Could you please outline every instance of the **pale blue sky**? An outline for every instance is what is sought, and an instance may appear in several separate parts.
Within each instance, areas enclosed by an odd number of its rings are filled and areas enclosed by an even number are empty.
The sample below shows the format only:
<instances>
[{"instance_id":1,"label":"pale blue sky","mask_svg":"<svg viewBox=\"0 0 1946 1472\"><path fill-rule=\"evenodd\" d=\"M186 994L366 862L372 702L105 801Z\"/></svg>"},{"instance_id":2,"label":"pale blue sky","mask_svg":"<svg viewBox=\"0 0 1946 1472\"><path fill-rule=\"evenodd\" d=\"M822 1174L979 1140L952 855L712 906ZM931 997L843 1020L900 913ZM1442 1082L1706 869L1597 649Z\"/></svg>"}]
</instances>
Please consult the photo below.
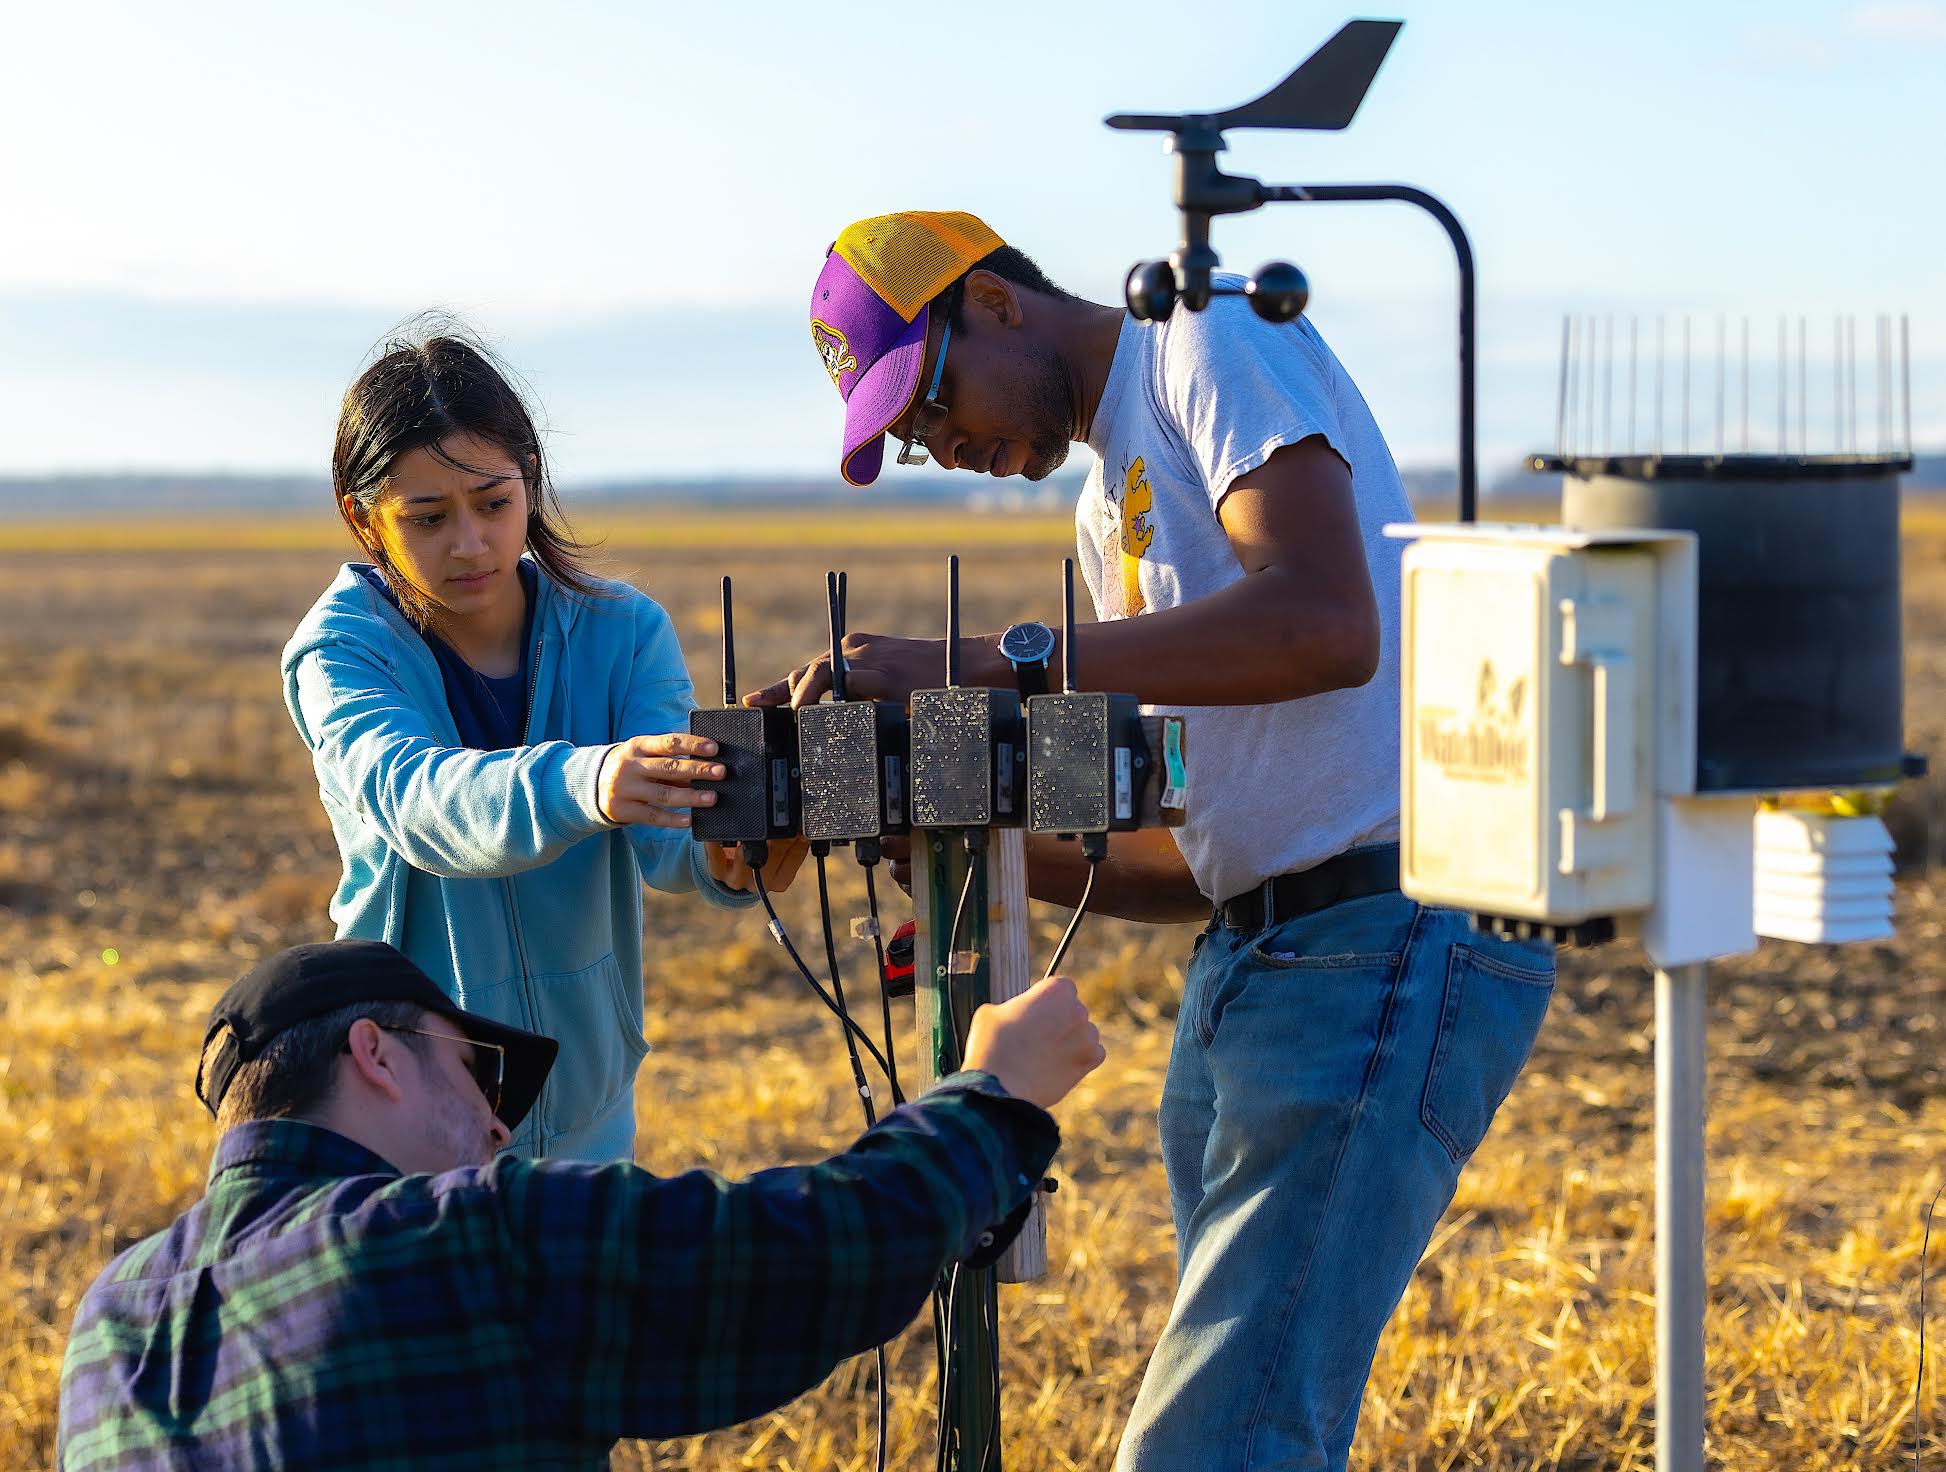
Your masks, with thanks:
<instances>
[{"instance_id":1,"label":"pale blue sky","mask_svg":"<svg viewBox=\"0 0 1946 1472\"><path fill-rule=\"evenodd\" d=\"M323 472L338 395L387 325L429 304L458 310L495 341L541 396L562 479L831 470L840 409L809 344L804 305L826 245L849 219L901 207L971 208L1083 295L1111 301L1129 262L1173 245L1168 165L1155 138L1103 129L1107 112L1225 107L1269 85L1348 17L1331 6L1252 3L743 4L94 4L69 1L0 17L9 81L0 95L0 472L125 467ZM1832 313L1858 313L1860 373L1869 385L1874 313L1911 313L1917 437L1946 442L1946 215L1938 154L1946 136L1946 3L1523 3L1395 6L1408 23L1355 124L1345 134L1233 134L1230 168L1283 182L1399 178L1442 194L1470 228L1481 269L1482 455L1490 467L1552 440L1560 313L1592 311L1626 316L1692 313L1712 354L1715 313L1750 314L1767 373L1778 312L1809 314L1814 355L1828 351ZM1362 384L1404 463L1443 460L1452 441L1452 262L1435 226L1400 206L1278 207L1216 227L1225 262L1246 269L1273 255L1297 259L1313 279L1313 316ZM1753 421L1772 433L1775 393L1758 377Z\"/></svg>"}]
</instances>

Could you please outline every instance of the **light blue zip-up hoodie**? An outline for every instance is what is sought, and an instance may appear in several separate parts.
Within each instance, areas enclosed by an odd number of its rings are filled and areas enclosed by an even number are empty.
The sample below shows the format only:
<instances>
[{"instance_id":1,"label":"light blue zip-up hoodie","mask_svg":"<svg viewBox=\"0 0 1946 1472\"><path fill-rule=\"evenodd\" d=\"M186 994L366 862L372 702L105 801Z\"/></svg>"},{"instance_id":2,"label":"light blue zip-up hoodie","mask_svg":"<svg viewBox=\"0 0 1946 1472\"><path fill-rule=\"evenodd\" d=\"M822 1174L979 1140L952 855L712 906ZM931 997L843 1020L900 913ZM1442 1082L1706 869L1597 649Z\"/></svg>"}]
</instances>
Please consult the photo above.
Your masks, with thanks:
<instances>
[{"instance_id":1,"label":"light blue zip-up hoodie","mask_svg":"<svg viewBox=\"0 0 1946 1472\"><path fill-rule=\"evenodd\" d=\"M530 684L523 746L490 752L461 746L437 662L422 637L356 564L347 564L300 624L281 657L287 706L313 757L321 796L343 859L343 875L329 910L339 936L386 940L408 955L467 1010L557 1038L562 1052L539 1100L512 1143L519 1153L598 1160L629 1157L634 1138L633 1081L643 1054L642 882L666 891L699 890L712 904L735 908L755 901L715 884L687 830L610 824L597 807L598 770L611 744L630 737L686 730L693 692L673 626L661 606L624 583L603 584L612 597L587 599L561 587L539 569L529 654Z\"/></svg>"}]
</instances>

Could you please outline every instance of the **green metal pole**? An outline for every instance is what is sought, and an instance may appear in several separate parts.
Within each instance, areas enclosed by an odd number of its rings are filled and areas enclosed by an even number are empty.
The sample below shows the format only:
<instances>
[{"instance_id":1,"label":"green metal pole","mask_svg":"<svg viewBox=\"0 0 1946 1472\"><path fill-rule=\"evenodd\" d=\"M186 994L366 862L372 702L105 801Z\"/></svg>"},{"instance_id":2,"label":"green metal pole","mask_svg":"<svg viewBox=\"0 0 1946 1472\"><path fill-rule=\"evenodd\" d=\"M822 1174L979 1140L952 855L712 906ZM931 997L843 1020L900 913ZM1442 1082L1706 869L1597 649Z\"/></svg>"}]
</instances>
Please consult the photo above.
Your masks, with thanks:
<instances>
[{"instance_id":1,"label":"green metal pole","mask_svg":"<svg viewBox=\"0 0 1946 1472\"><path fill-rule=\"evenodd\" d=\"M923 1087L960 1069L964 1042L973 1011L989 997L990 971L988 868L982 863L967 896L957 938L951 932L972 859L958 833L926 831L914 833L915 894L920 910L921 960L916 991ZM994 1269L961 1269L953 1299L956 1306L944 1353L951 1393L940 1432L948 1447L947 1467L956 1472L982 1472L1001 1468L997 1390L997 1289ZM952 1278L950 1272L941 1284L942 1305Z\"/></svg>"}]
</instances>

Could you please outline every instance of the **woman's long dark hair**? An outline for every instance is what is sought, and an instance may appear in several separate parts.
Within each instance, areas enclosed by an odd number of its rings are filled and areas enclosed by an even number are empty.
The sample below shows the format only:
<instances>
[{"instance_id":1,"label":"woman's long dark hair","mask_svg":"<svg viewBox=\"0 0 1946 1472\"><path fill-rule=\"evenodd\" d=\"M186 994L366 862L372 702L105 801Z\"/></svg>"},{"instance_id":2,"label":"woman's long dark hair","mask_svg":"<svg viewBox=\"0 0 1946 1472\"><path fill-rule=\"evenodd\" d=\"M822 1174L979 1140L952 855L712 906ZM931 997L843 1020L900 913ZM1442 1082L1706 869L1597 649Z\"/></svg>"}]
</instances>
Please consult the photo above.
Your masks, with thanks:
<instances>
[{"instance_id":1,"label":"woman's long dark hair","mask_svg":"<svg viewBox=\"0 0 1946 1472\"><path fill-rule=\"evenodd\" d=\"M580 560L590 548L574 537L554 493L540 439L526 403L490 351L451 320L430 316L417 319L388 340L346 392L337 429L332 464L333 498L349 528L372 553L402 609L421 628L430 624L437 606L391 565L375 532L369 542L344 500L348 496L366 519L401 456L422 448L463 472L487 473L451 459L440 444L456 434L470 434L499 446L522 468L528 503L526 543L538 563L557 582L583 596L604 596Z\"/></svg>"}]
</instances>

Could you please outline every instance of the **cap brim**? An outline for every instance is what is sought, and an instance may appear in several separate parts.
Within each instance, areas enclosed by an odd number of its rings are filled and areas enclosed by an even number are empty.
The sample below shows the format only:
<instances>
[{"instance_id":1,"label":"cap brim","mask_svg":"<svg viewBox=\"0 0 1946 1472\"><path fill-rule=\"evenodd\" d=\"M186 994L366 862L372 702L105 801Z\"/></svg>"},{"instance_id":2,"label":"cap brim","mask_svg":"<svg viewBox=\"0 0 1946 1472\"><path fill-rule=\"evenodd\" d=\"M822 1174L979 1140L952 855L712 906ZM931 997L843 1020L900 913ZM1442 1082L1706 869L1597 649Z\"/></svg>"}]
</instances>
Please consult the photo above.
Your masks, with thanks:
<instances>
[{"instance_id":1,"label":"cap brim","mask_svg":"<svg viewBox=\"0 0 1946 1472\"><path fill-rule=\"evenodd\" d=\"M500 1104L495 1114L510 1132L516 1130L533 1107L558 1054L559 1044L555 1039L453 1009L444 1012L471 1040L501 1046L506 1053Z\"/></svg>"},{"instance_id":2,"label":"cap brim","mask_svg":"<svg viewBox=\"0 0 1946 1472\"><path fill-rule=\"evenodd\" d=\"M885 430L907 410L917 395L926 349L928 313L921 311L895 342L855 383L847 400L840 472L849 484L860 488L876 480L883 463Z\"/></svg>"}]
</instances>

